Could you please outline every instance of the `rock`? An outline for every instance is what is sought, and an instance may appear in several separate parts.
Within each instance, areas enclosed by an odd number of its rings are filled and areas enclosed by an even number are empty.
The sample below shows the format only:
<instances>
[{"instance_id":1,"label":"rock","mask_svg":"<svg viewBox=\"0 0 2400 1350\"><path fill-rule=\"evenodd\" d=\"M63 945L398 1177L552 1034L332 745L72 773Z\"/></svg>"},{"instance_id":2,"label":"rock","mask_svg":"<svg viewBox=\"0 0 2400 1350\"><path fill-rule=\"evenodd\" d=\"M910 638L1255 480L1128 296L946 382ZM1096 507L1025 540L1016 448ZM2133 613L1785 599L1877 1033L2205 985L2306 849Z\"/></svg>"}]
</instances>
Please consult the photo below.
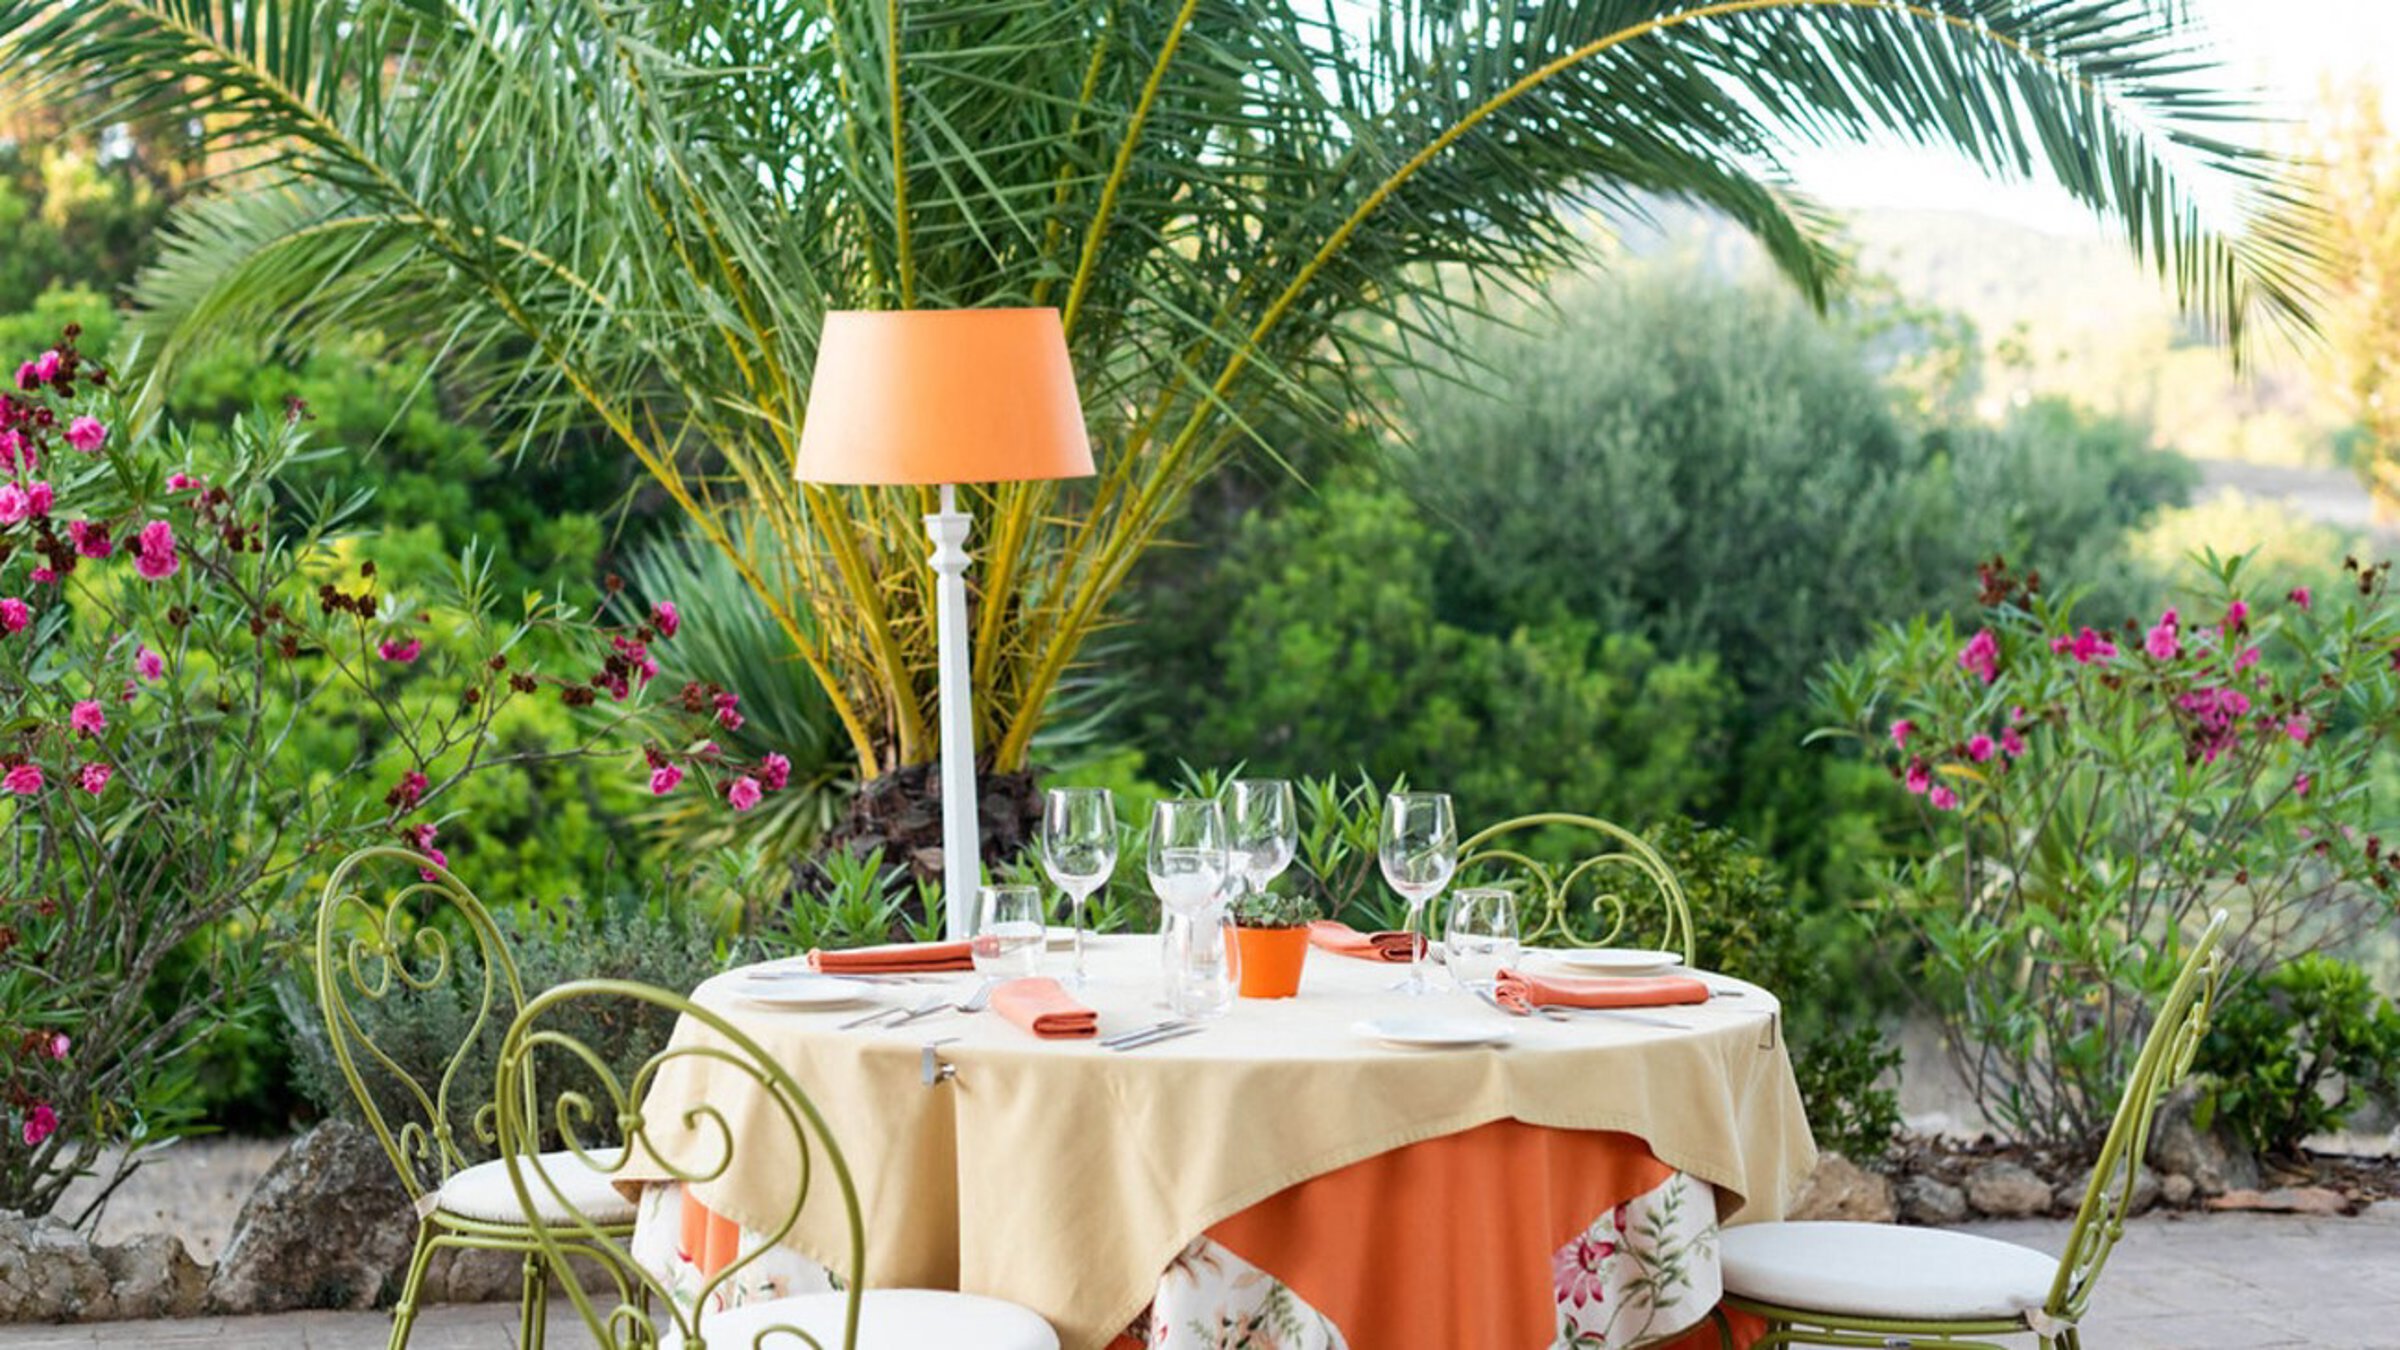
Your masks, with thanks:
<instances>
[{"instance_id":1,"label":"rock","mask_svg":"<svg viewBox=\"0 0 2400 1350\"><path fill-rule=\"evenodd\" d=\"M2206 1208L2220 1211L2233 1210L2333 1217L2355 1213L2360 1206L2352 1197L2326 1188L2311 1187L2279 1188L2263 1192L2253 1189L2234 1190L2208 1200Z\"/></svg>"},{"instance_id":2,"label":"rock","mask_svg":"<svg viewBox=\"0 0 2400 1350\"><path fill-rule=\"evenodd\" d=\"M482 1303L517 1299L522 1294L524 1257L518 1252L447 1248L437 1252L428 1265L425 1302ZM404 1266L399 1277L405 1277Z\"/></svg>"},{"instance_id":3,"label":"rock","mask_svg":"<svg viewBox=\"0 0 2400 1350\"><path fill-rule=\"evenodd\" d=\"M2193 1114L2199 1091L2188 1083L2161 1102L2149 1153L2150 1162L2165 1174L2190 1177L2201 1195L2216 1196L2231 1190L2257 1190L2262 1182L2257 1161L2219 1122L2204 1132L2193 1124Z\"/></svg>"},{"instance_id":4,"label":"rock","mask_svg":"<svg viewBox=\"0 0 2400 1350\"><path fill-rule=\"evenodd\" d=\"M2162 1196L2162 1181L2147 1167L2141 1167L2134 1175L2127 1215L2140 1215L2155 1206ZM2071 1211L2081 1204L2091 1182L2092 1170L2087 1168L2058 1190L2054 1197L2057 1204Z\"/></svg>"},{"instance_id":5,"label":"rock","mask_svg":"<svg viewBox=\"0 0 2400 1350\"><path fill-rule=\"evenodd\" d=\"M1979 1165L1967 1178L1965 1189L1967 1199L1974 1209L1986 1215L2009 1218L2034 1216L2047 1213L2053 1200L2053 1188L2035 1173L2016 1163L1996 1160Z\"/></svg>"},{"instance_id":6,"label":"rock","mask_svg":"<svg viewBox=\"0 0 2400 1350\"><path fill-rule=\"evenodd\" d=\"M1794 1220L1837 1220L1884 1223L1892 1222L1897 1216L1893 1185L1885 1176L1862 1169L1839 1154L1825 1153L1792 1205L1788 1217Z\"/></svg>"},{"instance_id":7,"label":"rock","mask_svg":"<svg viewBox=\"0 0 2400 1350\"><path fill-rule=\"evenodd\" d=\"M2195 1197L2197 1189L2196 1183L2188 1176L2169 1172L2161 1181L2161 1202L2171 1208L2182 1208L2190 1205Z\"/></svg>"},{"instance_id":8,"label":"rock","mask_svg":"<svg viewBox=\"0 0 2400 1350\"><path fill-rule=\"evenodd\" d=\"M1899 1214L1903 1222L1925 1226L1951 1226L1967 1221L1969 1210L1965 1195L1959 1188L1927 1176L1911 1176L1898 1183L1896 1195Z\"/></svg>"},{"instance_id":9,"label":"rock","mask_svg":"<svg viewBox=\"0 0 2400 1350\"><path fill-rule=\"evenodd\" d=\"M96 1248L97 1258L108 1276L113 1304L109 1316L125 1319L150 1319L193 1316L202 1309L211 1271L192 1258L178 1236L153 1233L119 1245Z\"/></svg>"},{"instance_id":10,"label":"rock","mask_svg":"<svg viewBox=\"0 0 2400 1350\"><path fill-rule=\"evenodd\" d=\"M303 1136L266 1174L244 1204L206 1292L206 1305L214 1312L232 1314L326 1307L360 1309L372 1307L403 1271L414 1242L416 1222L410 1201L384 1152L369 1131L345 1121L327 1121Z\"/></svg>"},{"instance_id":11,"label":"rock","mask_svg":"<svg viewBox=\"0 0 2400 1350\"><path fill-rule=\"evenodd\" d=\"M86 1239L67 1225L47 1217L36 1219L0 1210L0 1322L63 1321L110 1316L113 1311L109 1274Z\"/></svg>"}]
</instances>

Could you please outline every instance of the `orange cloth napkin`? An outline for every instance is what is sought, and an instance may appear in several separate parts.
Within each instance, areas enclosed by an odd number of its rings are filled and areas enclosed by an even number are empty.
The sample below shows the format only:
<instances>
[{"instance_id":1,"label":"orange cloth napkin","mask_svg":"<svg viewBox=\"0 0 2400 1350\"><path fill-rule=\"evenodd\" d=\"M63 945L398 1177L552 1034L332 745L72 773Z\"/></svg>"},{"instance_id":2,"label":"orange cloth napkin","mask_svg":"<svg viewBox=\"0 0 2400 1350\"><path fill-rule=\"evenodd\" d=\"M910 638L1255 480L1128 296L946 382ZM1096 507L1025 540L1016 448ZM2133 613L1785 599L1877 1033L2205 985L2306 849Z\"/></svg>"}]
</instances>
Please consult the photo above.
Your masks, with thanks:
<instances>
[{"instance_id":1,"label":"orange cloth napkin","mask_svg":"<svg viewBox=\"0 0 2400 1350\"><path fill-rule=\"evenodd\" d=\"M1510 969L1498 974L1495 996L1504 1005L1524 1011L1536 1006L1595 1008L1632 1008L1701 1003L1711 998L1708 987L1701 979L1685 976L1663 976L1639 978L1585 978L1554 976L1530 976Z\"/></svg>"},{"instance_id":2,"label":"orange cloth napkin","mask_svg":"<svg viewBox=\"0 0 2400 1350\"><path fill-rule=\"evenodd\" d=\"M808 954L809 965L820 972L863 974L932 972L937 973L971 971L973 967L969 942L953 942L887 945L835 951L813 950Z\"/></svg>"},{"instance_id":3,"label":"orange cloth napkin","mask_svg":"<svg viewBox=\"0 0 2400 1350\"><path fill-rule=\"evenodd\" d=\"M990 1007L1008 1020L1044 1039L1089 1038L1097 1035L1097 1012L1073 999L1056 980L1046 977L1025 977L999 984L991 994Z\"/></svg>"},{"instance_id":4,"label":"orange cloth napkin","mask_svg":"<svg viewBox=\"0 0 2400 1350\"><path fill-rule=\"evenodd\" d=\"M1371 934L1363 933L1340 921L1318 920L1307 925L1312 945L1341 955L1384 962L1405 963L1412 959L1412 947L1418 942L1413 934L1397 931L1379 931Z\"/></svg>"}]
</instances>

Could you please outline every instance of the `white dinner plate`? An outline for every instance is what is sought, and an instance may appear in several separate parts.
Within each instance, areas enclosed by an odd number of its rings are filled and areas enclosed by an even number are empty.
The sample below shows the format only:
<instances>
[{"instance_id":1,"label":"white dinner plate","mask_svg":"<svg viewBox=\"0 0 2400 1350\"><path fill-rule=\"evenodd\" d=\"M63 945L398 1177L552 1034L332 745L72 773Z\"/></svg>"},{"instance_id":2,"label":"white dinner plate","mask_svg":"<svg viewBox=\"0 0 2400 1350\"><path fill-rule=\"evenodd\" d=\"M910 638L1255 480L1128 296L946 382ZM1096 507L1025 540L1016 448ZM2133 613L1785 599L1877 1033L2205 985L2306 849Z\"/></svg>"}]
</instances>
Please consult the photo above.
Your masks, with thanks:
<instances>
[{"instance_id":1,"label":"white dinner plate","mask_svg":"<svg viewBox=\"0 0 2400 1350\"><path fill-rule=\"evenodd\" d=\"M837 977L804 975L777 977L766 972L743 977L736 982L735 990L744 1000L764 1006L788 1009L810 1009L847 1007L874 1001L881 992L876 985Z\"/></svg>"},{"instance_id":2,"label":"white dinner plate","mask_svg":"<svg viewBox=\"0 0 2400 1350\"><path fill-rule=\"evenodd\" d=\"M1507 1023L1434 1016L1400 1015L1363 1020L1354 1024L1353 1031L1364 1037L1390 1045L1409 1048L1453 1048L1505 1043L1514 1031Z\"/></svg>"},{"instance_id":3,"label":"white dinner plate","mask_svg":"<svg viewBox=\"0 0 2400 1350\"><path fill-rule=\"evenodd\" d=\"M1680 953L1661 949L1596 948L1559 950L1547 953L1553 960L1582 974L1627 977L1649 976L1666 972L1680 966Z\"/></svg>"}]
</instances>

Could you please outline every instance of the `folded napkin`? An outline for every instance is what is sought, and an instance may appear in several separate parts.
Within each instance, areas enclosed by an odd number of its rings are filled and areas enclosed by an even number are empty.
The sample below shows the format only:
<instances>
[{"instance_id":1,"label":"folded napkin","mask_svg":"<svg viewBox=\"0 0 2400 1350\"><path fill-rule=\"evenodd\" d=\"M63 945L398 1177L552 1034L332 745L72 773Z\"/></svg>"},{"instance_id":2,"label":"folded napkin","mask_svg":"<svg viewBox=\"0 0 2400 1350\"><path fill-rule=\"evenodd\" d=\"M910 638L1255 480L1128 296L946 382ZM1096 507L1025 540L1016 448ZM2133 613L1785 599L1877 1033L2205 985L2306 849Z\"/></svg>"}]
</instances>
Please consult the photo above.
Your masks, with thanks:
<instances>
[{"instance_id":1,"label":"folded napkin","mask_svg":"<svg viewBox=\"0 0 2400 1350\"><path fill-rule=\"evenodd\" d=\"M1097 1012L1073 999L1056 980L1046 977L1025 977L1001 983L991 992L990 1007L1008 1020L1044 1039L1089 1038L1097 1034Z\"/></svg>"},{"instance_id":2,"label":"folded napkin","mask_svg":"<svg viewBox=\"0 0 2400 1350\"><path fill-rule=\"evenodd\" d=\"M1365 934L1339 921L1317 920L1308 925L1310 943L1315 946L1341 955L1377 961L1403 963L1412 960L1412 949L1419 941L1413 934L1399 931L1381 931Z\"/></svg>"},{"instance_id":3,"label":"folded napkin","mask_svg":"<svg viewBox=\"0 0 2400 1350\"><path fill-rule=\"evenodd\" d=\"M811 950L807 960L812 968L825 973L870 974L930 972L965 972L973 969L969 942L895 944L844 950Z\"/></svg>"},{"instance_id":4,"label":"folded napkin","mask_svg":"<svg viewBox=\"0 0 2400 1350\"><path fill-rule=\"evenodd\" d=\"M1584 978L1557 976L1531 976L1510 969L1498 973L1495 997L1503 1004L1523 1012L1540 1005L1576 1008L1632 1008L1701 1003L1711 998L1708 986L1700 979L1687 976L1661 976L1638 978Z\"/></svg>"}]
</instances>

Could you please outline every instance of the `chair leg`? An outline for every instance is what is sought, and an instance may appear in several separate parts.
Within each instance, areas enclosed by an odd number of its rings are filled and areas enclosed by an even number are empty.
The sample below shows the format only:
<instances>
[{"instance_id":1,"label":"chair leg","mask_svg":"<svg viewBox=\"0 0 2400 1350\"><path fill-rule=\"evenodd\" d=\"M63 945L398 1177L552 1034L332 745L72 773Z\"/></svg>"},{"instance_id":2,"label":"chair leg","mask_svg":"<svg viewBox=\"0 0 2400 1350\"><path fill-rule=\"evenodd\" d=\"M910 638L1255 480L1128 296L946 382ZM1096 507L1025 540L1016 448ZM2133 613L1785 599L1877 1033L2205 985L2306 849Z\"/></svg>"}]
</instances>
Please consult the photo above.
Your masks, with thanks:
<instances>
[{"instance_id":1,"label":"chair leg","mask_svg":"<svg viewBox=\"0 0 2400 1350\"><path fill-rule=\"evenodd\" d=\"M394 1320L387 1350L406 1350L422 1292L423 1283L429 1263L435 1249L431 1230L421 1224L400 1298L394 1310Z\"/></svg>"},{"instance_id":2,"label":"chair leg","mask_svg":"<svg viewBox=\"0 0 2400 1350\"><path fill-rule=\"evenodd\" d=\"M539 1251L529 1251L525 1254L520 1305L520 1350L542 1350L546 1333L547 1269Z\"/></svg>"}]
</instances>

